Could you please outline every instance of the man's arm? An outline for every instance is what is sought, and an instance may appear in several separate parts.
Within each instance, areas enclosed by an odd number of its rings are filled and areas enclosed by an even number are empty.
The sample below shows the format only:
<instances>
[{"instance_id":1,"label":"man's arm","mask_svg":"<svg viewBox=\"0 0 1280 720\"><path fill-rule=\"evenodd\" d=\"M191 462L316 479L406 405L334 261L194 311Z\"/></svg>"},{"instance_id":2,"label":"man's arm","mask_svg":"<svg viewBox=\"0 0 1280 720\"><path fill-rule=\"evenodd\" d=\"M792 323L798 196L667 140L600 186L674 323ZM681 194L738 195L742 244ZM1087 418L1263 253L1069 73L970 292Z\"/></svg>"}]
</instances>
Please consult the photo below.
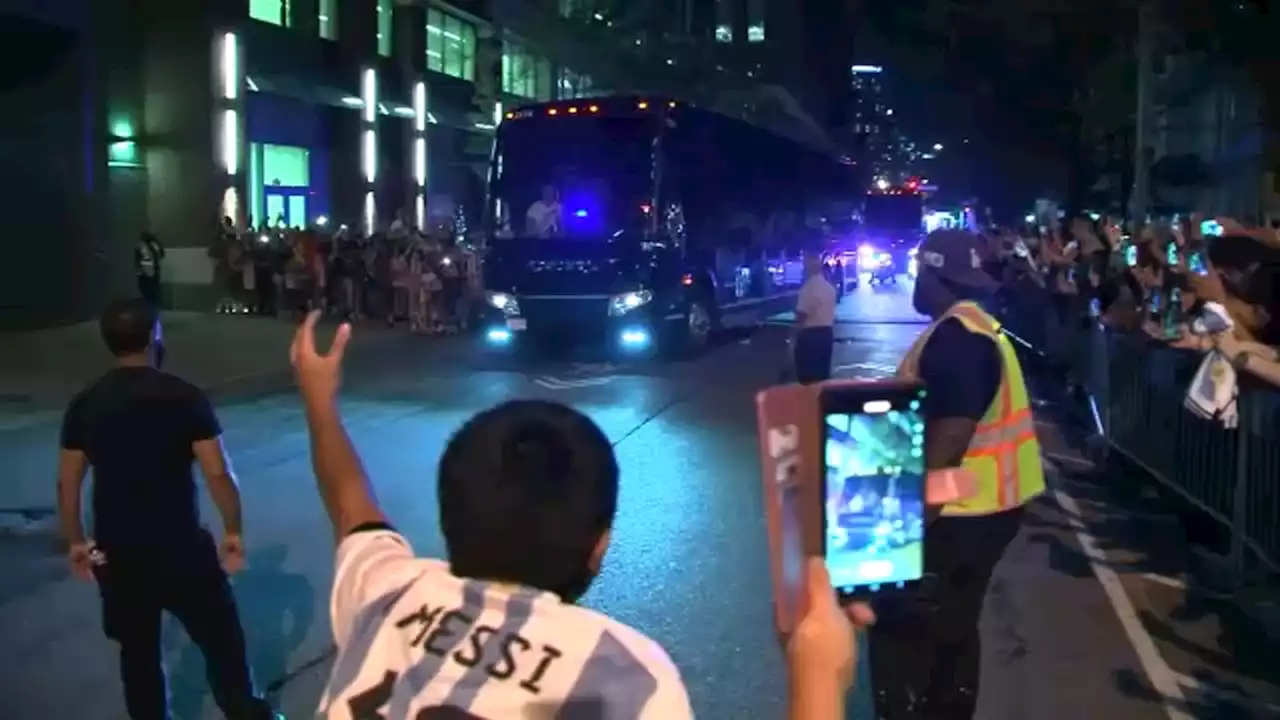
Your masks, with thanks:
<instances>
[{"instance_id":1,"label":"man's arm","mask_svg":"<svg viewBox=\"0 0 1280 720\"><path fill-rule=\"evenodd\" d=\"M929 390L925 405L926 417L925 461L928 471L960 466L981 420L999 391L1003 371L998 348L990 338L970 332L956 320L950 320L935 331L922 352L919 368L920 377Z\"/></svg>"},{"instance_id":2,"label":"man's arm","mask_svg":"<svg viewBox=\"0 0 1280 720\"><path fill-rule=\"evenodd\" d=\"M57 472L57 505L63 539L70 545L84 545L87 541L84 531L81 510L81 500L83 484L89 465L85 452L87 441L83 428L82 410L78 401L73 401L65 414L61 431L60 448Z\"/></svg>"},{"instance_id":3,"label":"man's arm","mask_svg":"<svg viewBox=\"0 0 1280 720\"><path fill-rule=\"evenodd\" d=\"M332 400L313 401L309 399L304 402L309 431L312 463L321 497L332 523L336 538L339 542L357 528L372 526L387 526L387 521L377 504L362 464L342 424L336 402Z\"/></svg>"},{"instance_id":4,"label":"man's arm","mask_svg":"<svg viewBox=\"0 0 1280 720\"><path fill-rule=\"evenodd\" d=\"M242 532L242 512L240 495L237 482L221 441L221 428L211 403L203 394L197 392L192 408L191 428L192 450L207 484L210 496L223 522L224 536L239 536Z\"/></svg>"}]
</instances>

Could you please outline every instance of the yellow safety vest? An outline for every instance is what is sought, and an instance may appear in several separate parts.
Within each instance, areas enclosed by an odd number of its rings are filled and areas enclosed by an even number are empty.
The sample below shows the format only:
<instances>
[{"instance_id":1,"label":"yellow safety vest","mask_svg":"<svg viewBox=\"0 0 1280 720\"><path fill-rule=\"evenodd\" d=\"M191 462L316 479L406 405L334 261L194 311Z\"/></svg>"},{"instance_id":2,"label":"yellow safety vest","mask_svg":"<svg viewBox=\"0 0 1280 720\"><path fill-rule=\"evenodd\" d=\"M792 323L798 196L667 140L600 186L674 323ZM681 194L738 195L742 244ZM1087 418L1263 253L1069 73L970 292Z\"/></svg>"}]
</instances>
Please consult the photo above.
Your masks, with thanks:
<instances>
[{"instance_id":1,"label":"yellow safety vest","mask_svg":"<svg viewBox=\"0 0 1280 720\"><path fill-rule=\"evenodd\" d=\"M975 473L979 481L977 494L968 500L944 505L942 515L988 515L1019 507L1045 492L1045 481L1040 448L1036 434L1030 399L1019 362L1012 344L1000 331L1000 323L973 302L961 302L954 305L918 337L903 359L898 369L899 377L916 379L920 354L934 331L941 323L954 318L971 332L989 337L999 349L1002 366L1002 381L996 396L979 423L962 462L963 467Z\"/></svg>"}]
</instances>

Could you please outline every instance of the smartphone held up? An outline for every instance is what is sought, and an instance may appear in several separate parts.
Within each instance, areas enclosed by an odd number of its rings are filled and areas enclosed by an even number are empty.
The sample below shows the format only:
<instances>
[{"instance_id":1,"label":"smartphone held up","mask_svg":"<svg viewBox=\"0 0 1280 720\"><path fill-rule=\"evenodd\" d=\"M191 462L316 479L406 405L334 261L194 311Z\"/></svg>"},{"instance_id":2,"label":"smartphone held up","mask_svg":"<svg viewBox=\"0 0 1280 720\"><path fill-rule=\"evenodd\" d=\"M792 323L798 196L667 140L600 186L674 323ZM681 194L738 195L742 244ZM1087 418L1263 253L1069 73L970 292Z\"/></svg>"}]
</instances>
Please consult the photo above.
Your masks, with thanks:
<instances>
[{"instance_id":1,"label":"smartphone held up","mask_svg":"<svg viewBox=\"0 0 1280 720\"><path fill-rule=\"evenodd\" d=\"M974 494L973 479L962 470L927 473L924 454L926 426L922 409L927 393L922 384L893 379L878 381L831 381L815 385L783 385L766 390L757 395L757 414L777 630L785 636L804 612L805 562L813 556L823 557L835 591L843 603L884 593L911 592L923 578L925 563L926 507L966 499Z\"/></svg>"}]
</instances>

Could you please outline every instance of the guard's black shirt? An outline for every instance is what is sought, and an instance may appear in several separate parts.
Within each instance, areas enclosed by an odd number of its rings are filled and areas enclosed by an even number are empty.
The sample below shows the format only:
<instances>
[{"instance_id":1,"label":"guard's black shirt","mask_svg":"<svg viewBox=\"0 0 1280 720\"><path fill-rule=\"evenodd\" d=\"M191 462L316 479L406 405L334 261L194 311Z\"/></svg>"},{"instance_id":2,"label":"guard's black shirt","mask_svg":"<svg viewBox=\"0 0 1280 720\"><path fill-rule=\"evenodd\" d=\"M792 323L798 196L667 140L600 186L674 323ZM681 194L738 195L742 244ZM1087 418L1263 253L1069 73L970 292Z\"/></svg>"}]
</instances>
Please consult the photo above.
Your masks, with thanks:
<instances>
[{"instance_id":1,"label":"guard's black shirt","mask_svg":"<svg viewBox=\"0 0 1280 720\"><path fill-rule=\"evenodd\" d=\"M970 332L958 319L950 318L936 328L922 349L918 364L918 374L929 390L925 409L926 419L965 418L980 421L996 397L1002 381L1003 368L997 344L986 336Z\"/></svg>"},{"instance_id":2,"label":"guard's black shirt","mask_svg":"<svg viewBox=\"0 0 1280 720\"><path fill-rule=\"evenodd\" d=\"M193 470L193 442L219 437L221 430L210 401L199 388L177 377L149 367L113 369L75 397L65 413L61 436L62 448L85 452L93 470L92 504L93 516L92 538L109 555L123 553L135 555L179 554L207 537L200 526Z\"/></svg>"}]
</instances>

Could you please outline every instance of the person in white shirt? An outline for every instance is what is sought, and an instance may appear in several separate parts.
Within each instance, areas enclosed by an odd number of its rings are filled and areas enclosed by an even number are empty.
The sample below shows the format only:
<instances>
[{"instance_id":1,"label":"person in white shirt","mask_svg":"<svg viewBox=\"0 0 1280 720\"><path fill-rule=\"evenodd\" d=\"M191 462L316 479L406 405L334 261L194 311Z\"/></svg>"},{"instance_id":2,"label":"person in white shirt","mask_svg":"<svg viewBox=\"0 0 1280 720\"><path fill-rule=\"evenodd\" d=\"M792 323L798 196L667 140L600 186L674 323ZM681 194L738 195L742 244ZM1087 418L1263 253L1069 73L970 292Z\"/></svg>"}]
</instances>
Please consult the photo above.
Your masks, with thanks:
<instances>
[{"instance_id":1,"label":"person in white shirt","mask_svg":"<svg viewBox=\"0 0 1280 720\"><path fill-rule=\"evenodd\" d=\"M342 358L351 326L341 325L329 354L319 354L314 343L315 312L298 329L291 352L307 416L315 476L339 544L330 611L337 652L319 716L339 720L465 718L500 720L549 717L654 720L685 720L693 716L688 696L676 667L658 644L635 630L575 603L591 585L607 548L618 497L618 468L609 440L591 420L567 406L541 401L512 401L475 415L450 439L438 468L439 516L449 562L416 557L404 537L391 528L377 504L361 463L343 428L336 403Z\"/></svg>"},{"instance_id":2,"label":"person in white shirt","mask_svg":"<svg viewBox=\"0 0 1280 720\"><path fill-rule=\"evenodd\" d=\"M526 213L526 232L533 237L544 238L554 237L561 234L562 226L562 209L556 188L552 186L546 186L543 190L542 197L531 205Z\"/></svg>"},{"instance_id":3,"label":"person in white shirt","mask_svg":"<svg viewBox=\"0 0 1280 720\"><path fill-rule=\"evenodd\" d=\"M836 311L837 295L835 288L825 277L821 257L816 253L805 256L805 270L806 278L799 292L792 338L793 360L796 381L803 384L822 382L830 377L834 338L833 329Z\"/></svg>"}]
</instances>

